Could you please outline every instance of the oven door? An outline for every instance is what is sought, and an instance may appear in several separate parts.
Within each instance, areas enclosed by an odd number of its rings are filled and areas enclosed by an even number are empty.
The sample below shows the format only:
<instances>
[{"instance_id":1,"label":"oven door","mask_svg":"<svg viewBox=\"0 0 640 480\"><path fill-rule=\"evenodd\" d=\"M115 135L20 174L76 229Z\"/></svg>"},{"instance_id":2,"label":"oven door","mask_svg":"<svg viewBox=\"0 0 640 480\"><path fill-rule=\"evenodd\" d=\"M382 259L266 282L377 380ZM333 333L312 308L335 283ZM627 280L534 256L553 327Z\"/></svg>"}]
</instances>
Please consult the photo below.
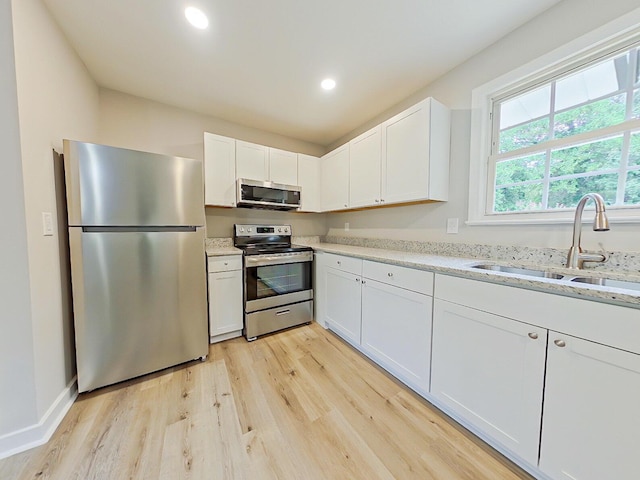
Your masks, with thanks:
<instances>
[{"instance_id":1,"label":"oven door","mask_svg":"<svg viewBox=\"0 0 640 480\"><path fill-rule=\"evenodd\" d=\"M245 311L248 313L293 303L309 300L313 298L312 281L312 268L313 252L302 252L290 254L245 256Z\"/></svg>"}]
</instances>

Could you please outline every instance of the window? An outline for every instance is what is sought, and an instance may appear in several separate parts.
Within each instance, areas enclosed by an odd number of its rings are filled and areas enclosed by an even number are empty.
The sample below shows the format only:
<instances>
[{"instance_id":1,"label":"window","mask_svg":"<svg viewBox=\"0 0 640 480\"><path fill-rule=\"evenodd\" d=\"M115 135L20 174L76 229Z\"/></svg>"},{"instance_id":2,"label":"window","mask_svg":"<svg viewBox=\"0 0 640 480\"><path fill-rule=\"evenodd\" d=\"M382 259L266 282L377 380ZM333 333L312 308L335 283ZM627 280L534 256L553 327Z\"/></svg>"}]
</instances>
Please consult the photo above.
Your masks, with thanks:
<instances>
[{"instance_id":1,"label":"window","mask_svg":"<svg viewBox=\"0 0 640 480\"><path fill-rule=\"evenodd\" d=\"M494 134L491 147L490 168L494 182L492 186L492 213L562 209L575 207L584 193L599 192L609 206L640 205L640 109L640 49L633 47L618 55L588 65L516 95L494 101L492 120Z\"/></svg>"},{"instance_id":2,"label":"window","mask_svg":"<svg viewBox=\"0 0 640 480\"><path fill-rule=\"evenodd\" d=\"M585 193L596 192L602 195L613 218L640 221L640 37L636 18L631 20L636 26L623 38L607 40L607 44L586 49L582 38L583 45L569 45L475 90L473 96L475 114L472 123L472 140L470 184L470 223L551 223L570 220L578 201ZM572 50L583 52L578 56L565 54Z\"/></svg>"}]
</instances>

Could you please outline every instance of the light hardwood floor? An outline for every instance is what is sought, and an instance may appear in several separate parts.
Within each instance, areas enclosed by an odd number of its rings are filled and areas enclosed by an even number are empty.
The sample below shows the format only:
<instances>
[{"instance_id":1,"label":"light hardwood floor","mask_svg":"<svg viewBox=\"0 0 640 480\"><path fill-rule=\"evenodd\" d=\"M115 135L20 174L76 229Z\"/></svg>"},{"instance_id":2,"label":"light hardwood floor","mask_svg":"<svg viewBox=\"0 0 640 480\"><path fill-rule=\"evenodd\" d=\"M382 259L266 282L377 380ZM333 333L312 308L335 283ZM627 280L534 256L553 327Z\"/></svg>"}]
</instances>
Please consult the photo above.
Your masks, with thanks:
<instances>
[{"instance_id":1,"label":"light hardwood floor","mask_svg":"<svg viewBox=\"0 0 640 480\"><path fill-rule=\"evenodd\" d=\"M247 343L243 338L212 345L207 362L194 362L80 396L48 444L0 461L0 479L261 479L369 479L505 480L531 478L423 400L317 324L311 324Z\"/></svg>"}]
</instances>

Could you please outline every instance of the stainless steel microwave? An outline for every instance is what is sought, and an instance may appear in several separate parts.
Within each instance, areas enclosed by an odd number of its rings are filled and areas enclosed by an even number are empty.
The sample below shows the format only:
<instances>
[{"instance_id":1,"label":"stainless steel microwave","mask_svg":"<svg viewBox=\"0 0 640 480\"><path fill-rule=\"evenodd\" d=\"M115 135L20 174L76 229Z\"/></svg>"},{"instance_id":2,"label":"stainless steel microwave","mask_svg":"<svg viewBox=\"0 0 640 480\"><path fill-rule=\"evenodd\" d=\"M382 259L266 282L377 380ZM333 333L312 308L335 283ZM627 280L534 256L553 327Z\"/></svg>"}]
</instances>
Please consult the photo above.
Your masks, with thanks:
<instances>
[{"instance_id":1,"label":"stainless steel microwave","mask_svg":"<svg viewBox=\"0 0 640 480\"><path fill-rule=\"evenodd\" d=\"M301 188L298 186L287 185L264 181L259 181L247 179L238 179L237 184L237 207L282 210L294 210L300 208L301 194Z\"/></svg>"}]
</instances>

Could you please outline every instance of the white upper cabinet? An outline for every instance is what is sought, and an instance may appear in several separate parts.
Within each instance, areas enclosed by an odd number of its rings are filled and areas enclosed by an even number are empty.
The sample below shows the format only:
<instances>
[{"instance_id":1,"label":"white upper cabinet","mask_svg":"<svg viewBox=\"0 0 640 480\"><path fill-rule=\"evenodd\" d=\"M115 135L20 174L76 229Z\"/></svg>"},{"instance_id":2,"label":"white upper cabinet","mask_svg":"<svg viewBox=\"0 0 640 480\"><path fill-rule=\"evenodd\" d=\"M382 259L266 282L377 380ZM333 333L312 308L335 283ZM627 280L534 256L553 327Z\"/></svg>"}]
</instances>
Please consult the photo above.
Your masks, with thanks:
<instances>
[{"instance_id":1,"label":"white upper cabinet","mask_svg":"<svg viewBox=\"0 0 640 480\"><path fill-rule=\"evenodd\" d=\"M298 184L301 188L301 204L300 211L307 212L321 212L320 191L320 180L321 174L319 158L303 154L297 154L298 170Z\"/></svg>"},{"instance_id":2,"label":"white upper cabinet","mask_svg":"<svg viewBox=\"0 0 640 480\"><path fill-rule=\"evenodd\" d=\"M381 181L382 129L380 125L357 137L349 142L350 157L349 162L349 208L354 208L381 204Z\"/></svg>"},{"instance_id":3,"label":"white upper cabinet","mask_svg":"<svg viewBox=\"0 0 640 480\"><path fill-rule=\"evenodd\" d=\"M239 178L302 186L302 211L308 212L331 211L429 200L444 201L448 198L449 178L450 111L444 106L432 98L428 98L325 155L318 161L312 157L261 145L205 133L205 193L207 205L235 206L235 180Z\"/></svg>"},{"instance_id":4,"label":"white upper cabinet","mask_svg":"<svg viewBox=\"0 0 640 480\"><path fill-rule=\"evenodd\" d=\"M322 210L326 211L339 210L349 208L349 144L346 144L322 157L321 164L321 192Z\"/></svg>"},{"instance_id":5,"label":"white upper cabinet","mask_svg":"<svg viewBox=\"0 0 640 480\"><path fill-rule=\"evenodd\" d=\"M448 200L449 175L450 125L450 113L447 107L432 98L428 98L383 123L382 144L382 197L385 203L397 203L426 200L442 200Z\"/></svg>"},{"instance_id":6,"label":"white upper cabinet","mask_svg":"<svg viewBox=\"0 0 640 480\"><path fill-rule=\"evenodd\" d=\"M235 167L236 145L235 139L230 138L208 133L204 133L204 158L205 180L205 205L233 207L236 203L235 181L236 177Z\"/></svg>"},{"instance_id":7,"label":"white upper cabinet","mask_svg":"<svg viewBox=\"0 0 640 480\"><path fill-rule=\"evenodd\" d=\"M268 180L275 183L290 185L298 185L298 165L297 154L292 152L272 148L268 148L268 165L269 175Z\"/></svg>"},{"instance_id":8,"label":"white upper cabinet","mask_svg":"<svg viewBox=\"0 0 640 480\"><path fill-rule=\"evenodd\" d=\"M237 178L242 178L254 180L269 181L269 151L268 147L238 140L236 140L236 174Z\"/></svg>"}]
</instances>

